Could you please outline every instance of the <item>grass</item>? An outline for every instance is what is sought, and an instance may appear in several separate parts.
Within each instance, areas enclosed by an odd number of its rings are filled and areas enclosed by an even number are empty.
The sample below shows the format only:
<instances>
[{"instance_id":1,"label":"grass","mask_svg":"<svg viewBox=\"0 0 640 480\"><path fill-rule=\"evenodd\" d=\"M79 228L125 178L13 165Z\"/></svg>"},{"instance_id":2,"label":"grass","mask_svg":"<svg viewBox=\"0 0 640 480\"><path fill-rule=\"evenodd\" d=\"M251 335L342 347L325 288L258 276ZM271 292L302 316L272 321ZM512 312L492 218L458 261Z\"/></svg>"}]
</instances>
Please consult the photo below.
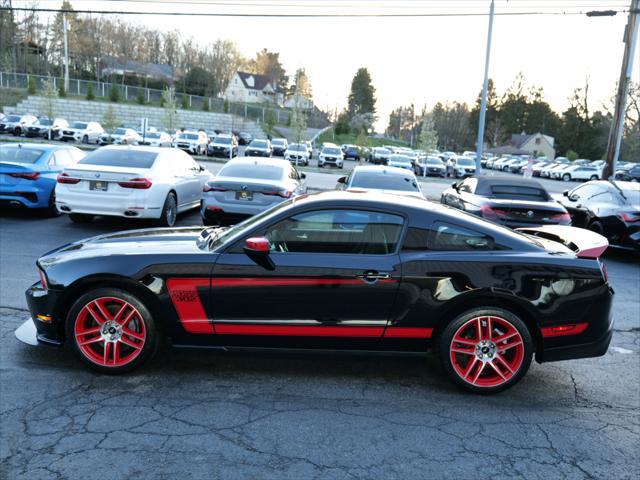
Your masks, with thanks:
<instances>
[{"instance_id":1,"label":"grass","mask_svg":"<svg viewBox=\"0 0 640 480\"><path fill-rule=\"evenodd\" d=\"M357 136L353 134L346 134L334 135L333 130L329 129L321 134L318 138L317 143L330 142L340 145L343 144L357 144ZM367 137L367 147L381 147L387 145L409 147L408 143L399 141L381 138Z\"/></svg>"}]
</instances>

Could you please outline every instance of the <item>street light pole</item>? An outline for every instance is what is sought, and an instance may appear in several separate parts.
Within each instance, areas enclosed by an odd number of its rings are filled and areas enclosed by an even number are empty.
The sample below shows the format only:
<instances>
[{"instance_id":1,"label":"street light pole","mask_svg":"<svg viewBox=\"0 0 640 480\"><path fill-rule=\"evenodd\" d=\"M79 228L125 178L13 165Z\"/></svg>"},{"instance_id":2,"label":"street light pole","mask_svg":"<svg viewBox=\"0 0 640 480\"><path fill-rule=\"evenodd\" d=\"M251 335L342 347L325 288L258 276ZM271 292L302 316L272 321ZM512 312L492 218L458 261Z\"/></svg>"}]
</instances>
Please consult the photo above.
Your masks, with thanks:
<instances>
[{"instance_id":1,"label":"street light pole","mask_svg":"<svg viewBox=\"0 0 640 480\"><path fill-rule=\"evenodd\" d=\"M615 177L616 166L618 161L623 131L629 85L632 73L636 47L638 39L638 13L640 13L640 0L632 0L629 12L629 16L625 31L624 39L625 47L623 58L620 78L616 98L613 122L609 134L606 158L606 163L603 169L602 179Z\"/></svg>"},{"instance_id":2,"label":"street light pole","mask_svg":"<svg viewBox=\"0 0 640 480\"><path fill-rule=\"evenodd\" d=\"M492 0L490 6L489 23L487 41L485 63L484 79L482 95L477 139L476 146L476 173L478 176L481 172L481 158L483 151L485 123L488 85L488 74L490 58L492 34L494 14L494 0Z\"/></svg>"},{"instance_id":3,"label":"street light pole","mask_svg":"<svg viewBox=\"0 0 640 480\"><path fill-rule=\"evenodd\" d=\"M64 84L65 92L69 92L69 68L68 45L67 34L68 28L68 24L67 20L66 15L63 15L63 28L64 50L64 69L65 67L64 76Z\"/></svg>"}]
</instances>

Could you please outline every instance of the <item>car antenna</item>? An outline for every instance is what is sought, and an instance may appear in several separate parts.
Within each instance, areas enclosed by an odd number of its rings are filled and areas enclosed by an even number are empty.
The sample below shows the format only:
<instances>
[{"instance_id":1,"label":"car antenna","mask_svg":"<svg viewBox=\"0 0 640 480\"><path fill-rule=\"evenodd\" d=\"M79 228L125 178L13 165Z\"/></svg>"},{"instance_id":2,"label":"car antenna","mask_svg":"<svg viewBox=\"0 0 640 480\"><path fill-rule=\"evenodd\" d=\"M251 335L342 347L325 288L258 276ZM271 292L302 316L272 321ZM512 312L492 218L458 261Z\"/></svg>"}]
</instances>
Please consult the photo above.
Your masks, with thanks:
<instances>
[{"instance_id":1,"label":"car antenna","mask_svg":"<svg viewBox=\"0 0 640 480\"><path fill-rule=\"evenodd\" d=\"M607 180L616 188L622 197L626 200L628 200L628 199L621 188L617 185L613 179L612 179Z\"/></svg>"}]
</instances>

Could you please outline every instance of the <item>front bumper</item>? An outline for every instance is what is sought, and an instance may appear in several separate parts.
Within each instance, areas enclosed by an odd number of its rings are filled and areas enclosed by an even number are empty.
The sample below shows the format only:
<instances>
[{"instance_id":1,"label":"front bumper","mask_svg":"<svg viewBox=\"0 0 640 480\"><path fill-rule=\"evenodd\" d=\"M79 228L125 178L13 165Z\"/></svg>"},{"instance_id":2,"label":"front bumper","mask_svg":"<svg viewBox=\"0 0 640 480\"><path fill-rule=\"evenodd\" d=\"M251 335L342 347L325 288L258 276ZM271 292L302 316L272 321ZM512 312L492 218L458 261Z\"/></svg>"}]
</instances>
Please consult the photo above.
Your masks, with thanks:
<instances>
[{"instance_id":1,"label":"front bumper","mask_svg":"<svg viewBox=\"0 0 640 480\"><path fill-rule=\"evenodd\" d=\"M62 346L64 335L64 320L56 318L55 307L57 292L44 289L41 282L37 282L27 289L25 293L28 308L31 314L31 318L22 324L15 332L16 337L25 343L32 345L42 344L56 346ZM43 315L49 317L51 321L43 321L37 317Z\"/></svg>"}]
</instances>

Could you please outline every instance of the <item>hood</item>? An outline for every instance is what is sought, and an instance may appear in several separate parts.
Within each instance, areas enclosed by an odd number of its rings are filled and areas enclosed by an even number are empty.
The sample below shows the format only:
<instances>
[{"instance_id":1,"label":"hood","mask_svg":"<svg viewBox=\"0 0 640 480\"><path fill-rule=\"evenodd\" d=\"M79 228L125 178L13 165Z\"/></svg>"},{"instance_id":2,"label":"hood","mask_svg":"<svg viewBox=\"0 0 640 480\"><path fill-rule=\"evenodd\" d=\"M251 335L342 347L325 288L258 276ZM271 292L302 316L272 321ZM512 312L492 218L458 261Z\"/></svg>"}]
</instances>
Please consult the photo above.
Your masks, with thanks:
<instances>
[{"instance_id":1,"label":"hood","mask_svg":"<svg viewBox=\"0 0 640 480\"><path fill-rule=\"evenodd\" d=\"M204 233L213 230L200 227L182 227L178 228L162 228L133 230L113 233L92 237L68 244L45 254L37 262L45 271L53 266L77 260L86 260L93 257L100 257L104 258L116 256L141 257L159 255L188 255L209 253L206 243L202 241ZM132 258L129 263L136 263Z\"/></svg>"}]
</instances>

